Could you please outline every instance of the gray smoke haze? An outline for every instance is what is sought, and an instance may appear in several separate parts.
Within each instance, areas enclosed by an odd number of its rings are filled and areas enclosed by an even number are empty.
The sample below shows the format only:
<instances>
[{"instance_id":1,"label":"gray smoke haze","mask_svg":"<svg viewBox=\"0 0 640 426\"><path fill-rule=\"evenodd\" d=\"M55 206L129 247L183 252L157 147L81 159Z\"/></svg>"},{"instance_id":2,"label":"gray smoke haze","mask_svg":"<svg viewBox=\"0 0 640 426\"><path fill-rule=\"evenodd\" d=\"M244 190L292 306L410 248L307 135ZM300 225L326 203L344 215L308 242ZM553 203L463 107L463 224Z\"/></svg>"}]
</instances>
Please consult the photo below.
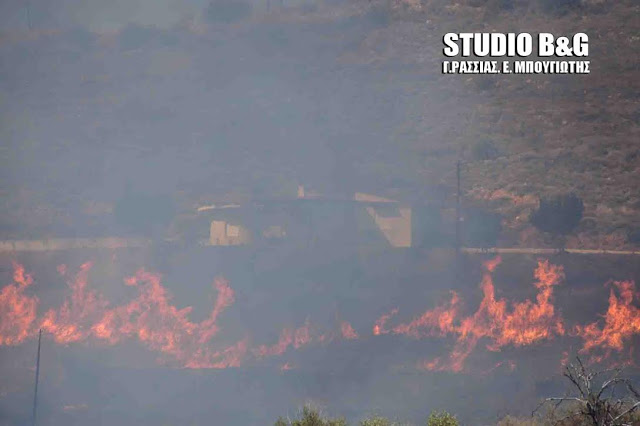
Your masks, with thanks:
<instances>
[{"instance_id":1,"label":"gray smoke haze","mask_svg":"<svg viewBox=\"0 0 640 426\"><path fill-rule=\"evenodd\" d=\"M29 17L34 28L47 29L59 29L81 27L91 31L100 33L118 30L129 24L167 28L175 25L186 19L192 19L201 17L208 3L206 0L192 0L188 1L168 0L136 0L130 1L116 0L107 2L95 0L33 0L27 1L5 0L0 6L0 29L23 29L28 27Z\"/></svg>"},{"instance_id":2,"label":"gray smoke haze","mask_svg":"<svg viewBox=\"0 0 640 426\"><path fill-rule=\"evenodd\" d=\"M341 200L359 191L393 197L408 204L426 201L441 207L452 200L455 167L437 156L458 153L456 142L467 132L473 102L480 94L439 84L439 68L423 63L440 54L439 48L409 60L376 61L416 46L387 43L378 33L389 24L385 13L367 9L331 19L292 19L290 23L260 14L224 24L207 15L208 1L1 0L0 5L0 188L1 194L0 239L70 237L141 236L153 238L157 245L143 250L68 251L0 256L1 285L11 283L13 259L24 264L35 276L34 291L44 308L59 307L69 293L66 280L55 273L59 264L76 271L83 262L95 260L89 284L116 304L132 299L132 290L122 283L141 266L160 273L176 307L192 306L192 321L202 321L211 310L213 277L225 276L236 293L236 303L221 316L222 338L229 342L247 335L257 344L277 342L281 329L310 322L331 330L347 319L361 336L371 334L372 321L395 307L402 307L398 322L448 300L450 289L463 293L470 313L479 302L480 261L458 266L447 253L381 249L355 250L343 243L341 215L334 207L316 213L324 228L313 237L313 250L281 245L257 247L199 247L194 242L208 236L210 220L194 219L196 207L204 204L297 198L298 185ZM411 340L388 336L314 346L245 366L220 371L179 369L135 341L112 346L84 342L58 346L44 336L39 426L86 425L264 425L310 401L355 421L374 412L422 424L431 409L450 409L467 422L490 421L507 412L528 413L539 396L562 392L555 369L563 350L574 351L577 346L548 344L526 351L508 350L498 355L483 348L469 361L483 367L469 375L417 372L416 361L449 353L452 339ZM0 426L25 424L30 420L35 342L29 339L25 344L0 348ZM567 318L583 321L581 314L606 311L606 292L601 285L609 279L640 279L639 265L607 263L601 268L560 257L557 262L567 262L568 282L599 290L575 295L569 285L558 291L558 306L566 306ZM500 290L515 301L536 297L530 284L536 259L524 259L504 267ZM428 231L450 244L439 215L434 215ZM285 4L313 12L315 6L303 2ZM496 362L518 359L514 372ZM254 10L264 12L266 1L253 3ZM285 362L296 367L290 371L279 371ZM322 4L342 6L347 2L331 1ZM444 148L430 141L450 141Z\"/></svg>"},{"instance_id":3,"label":"gray smoke haze","mask_svg":"<svg viewBox=\"0 0 640 426\"><path fill-rule=\"evenodd\" d=\"M425 77L406 67L369 67L349 58L368 33L385 24L374 15L358 15L328 22L215 26L204 36L182 24L187 19L204 19L202 2L30 2L29 12L36 39L25 38L25 2L2 2L1 25L9 40L0 45L0 129L4 150L0 175L5 196L1 227L3 238L75 237L146 234L161 240L167 236L164 209L174 215L192 215L195 206L218 198L235 200L295 197L298 184L331 196L352 196L354 191L377 192L381 189L403 187L415 195L425 192L425 185L409 179L404 168L387 166L417 160L393 147L394 129L406 120L407 109L424 104L424 94L416 94L407 86ZM405 416L407 405L386 397L386 382L404 386L406 376L389 376L389 366L417 349L411 345L387 352L376 342L303 352L289 359L297 370L279 372L285 360L275 359L245 369L188 371L155 365L155 356L134 343L113 348L88 344L58 346L45 336L42 372L40 424L268 424L310 400L355 418L376 410ZM233 309L224 314L225 329L233 339L249 333L258 343L275 343L283 327L298 326L309 320L331 330L342 317L366 333L373 318L406 298L385 284L400 279L391 272L407 262L402 255L362 268L355 254L339 244L339 219L329 212L318 213L325 218L320 248L308 253L291 248L223 252L193 248L154 248L143 254L126 252L101 255L70 253L41 257L19 256L34 271L43 308L61 306L67 286L55 272L57 264L73 266L98 257L90 285L118 304L130 297L121 280L143 266L162 273L177 306L193 306L193 321L199 321L211 307L211 280L219 274L228 278L238 297ZM18 424L28 420L33 344L1 349L3 371L12 371L0 409L4 424ZM427 394L416 391L414 404L419 408ZM208 223L199 223L198 238L208 233ZM445 101L448 93L435 91L432 97ZM4 273L10 277L10 260L3 260ZM160 226L147 226L157 219Z\"/></svg>"},{"instance_id":4,"label":"gray smoke haze","mask_svg":"<svg viewBox=\"0 0 640 426\"><path fill-rule=\"evenodd\" d=\"M5 150L2 181L12 186L8 204L38 199L67 219L46 224L49 233L71 221L99 220L108 228L108 214L97 218L77 217L88 211L99 215L107 206L116 204L129 187L133 192L167 196L190 210L199 196L229 194L245 197L274 197L295 195L299 183L328 194L353 194L355 190L375 192L383 188L400 188L415 199L440 182L421 183L400 164L421 160L389 143L412 109L424 106L425 93L413 93L407 86L425 77L410 70L366 67L348 62L348 54L379 23L368 15L328 23L283 25L266 23L240 28L228 27L203 38L184 30L126 25L114 36L99 36L73 27L55 35L43 35L36 41L20 40L2 44L1 117ZM27 223L35 208L24 214L8 207L5 221ZM47 219L33 217L32 228L21 232L39 232ZM435 91L427 97L446 103L447 93ZM17 232L18 224L4 224L8 236ZM434 123L445 112L434 104ZM447 129L435 130L434 138Z\"/></svg>"}]
</instances>

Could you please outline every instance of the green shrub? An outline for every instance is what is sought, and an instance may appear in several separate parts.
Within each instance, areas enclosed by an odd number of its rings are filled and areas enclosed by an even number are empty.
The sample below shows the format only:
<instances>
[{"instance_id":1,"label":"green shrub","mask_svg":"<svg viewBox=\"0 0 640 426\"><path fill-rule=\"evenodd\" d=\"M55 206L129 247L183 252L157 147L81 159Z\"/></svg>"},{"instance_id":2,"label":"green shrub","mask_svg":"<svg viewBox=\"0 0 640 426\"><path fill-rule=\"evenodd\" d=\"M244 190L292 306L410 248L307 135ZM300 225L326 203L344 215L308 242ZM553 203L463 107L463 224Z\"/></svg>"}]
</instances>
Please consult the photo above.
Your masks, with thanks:
<instances>
[{"instance_id":1,"label":"green shrub","mask_svg":"<svg viewBox=\"0 0 640 426\"><path fill-rule=\"evenodd\" d=\"M538 3L541 8L543 12L555 16L562 16L570 12L578 10L582 5L582 0L538 0Z\"/></svg>"},{"instance_id":2,"label":"green shrub","mask_svg":"<svg viewBox=\"0 0 640 426\"><path fill-rule=\"evenodd\" d=\"M471 155L474 160L478 161L493 160L501 155L500 151L492 140L488 139L481 139L474 142L471 146Z\"/></svg>"},{"instance_id":3,"label":"green shrub","mask_svg":"<svg viewBox=\"0 0 640 426\"><path fill-rule=\"evenodd\" d=\"M441 412L432 412L429 417L427 421L427 426L459 426L458 421L455 416L445 411Z\"/></svg>"},{"instance_id":4,"label":"green shrub","mask_svg":"<svg viewBox=\"0 0 640 426\"><path fill-rule=\"evenodd\" d=\"M379 416L375 416L370 418L369 418L360 422L360 426L397 426L397 423L393 422L386 418Z\"/></svg>"},{"instance_id":5,"label":"green shrub","mask_svg":"<svg viewBox=\"0 0 640 426\"><path fill-rule=\"evenodd\" d=\"M531 224L541 231L557 235L565 235L573 231L577 226L582 218L584 209L583 201L573 193L547 198L542 198L538 209L531 214L530 219Z\"/></svg>"},{"instance_id":6,"label":"green shrub","mask_svg":"<svg viewBox=\"0 0 640 426\"><path fill-rule=\"evenodd\" d=\"M346 420L342 418L333 419L325 418L321 415L317 409L309 406L305 406L302 411L300 419L286 420L281 417L276 421L275 426L347 426Z\"/></svg>"},{"instance_id":7,"label":"green shrub","mask_svg":"<svg viewBox=\"0 0 640 426\"><path fill-rule=\"evenodd\" d=\"M640 244L640 229L636 229L628 232L628 242L634 244Z\"/></svg>"},{"instance_id":8,"label":"green shrub","mask_svg":"<svg viewBox=\"0 0 640 426\"><path fill-rule=\"evenodd\" d=\"M498 422L497 426L542 426L542 423L538 419L534 418L518 418L510 416L507 416Z\"/></svg>"}]
</instances>

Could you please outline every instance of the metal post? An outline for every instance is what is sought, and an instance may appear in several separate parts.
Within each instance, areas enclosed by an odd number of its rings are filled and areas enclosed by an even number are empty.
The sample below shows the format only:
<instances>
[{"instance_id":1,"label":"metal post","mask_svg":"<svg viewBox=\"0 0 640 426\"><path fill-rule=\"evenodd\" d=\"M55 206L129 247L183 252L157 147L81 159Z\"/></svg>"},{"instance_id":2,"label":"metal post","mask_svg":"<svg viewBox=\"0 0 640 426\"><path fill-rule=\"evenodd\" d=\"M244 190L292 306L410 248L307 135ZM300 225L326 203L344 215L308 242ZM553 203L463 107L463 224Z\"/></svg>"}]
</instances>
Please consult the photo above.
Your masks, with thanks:
<instances>
[{"instance_id":1,"label":"metal post","mask_svg":"<svg viewBox=\"0 0 640 426\"><path fill-rule=\"evenodd\" d=\"M39 380L40 358L41 342L42 332L42 328L39 331L38 341L37 358L36 362L35 385L33 405L32 420L32 426L36 426L37 403L38 385Z\"/></svg>"},{"instance_id":2,"label":"metal post","mask_svg":"<svg viewBox=\"0 0 640 426\"><path fill-rule=\"evenodd\" d=\"M31 32L32 28L31 12L30 7L30 1L28 0L26 3L26 11L28 28Z\"/></svg>"},{"instance_id":3,"label":"metal post","mask_svg":"<svg viewBox=\"0 0 640 426\"><path fill-rule=\"evenodd\" d=\"M459 254L460 250L461 243L460 228L460 214L461 216L460 208L461 176L461 163L458 159L456 166L457 185L456 196L456 212L455 235L455 240L456 254Z\"/></svg>"}]
</instances>

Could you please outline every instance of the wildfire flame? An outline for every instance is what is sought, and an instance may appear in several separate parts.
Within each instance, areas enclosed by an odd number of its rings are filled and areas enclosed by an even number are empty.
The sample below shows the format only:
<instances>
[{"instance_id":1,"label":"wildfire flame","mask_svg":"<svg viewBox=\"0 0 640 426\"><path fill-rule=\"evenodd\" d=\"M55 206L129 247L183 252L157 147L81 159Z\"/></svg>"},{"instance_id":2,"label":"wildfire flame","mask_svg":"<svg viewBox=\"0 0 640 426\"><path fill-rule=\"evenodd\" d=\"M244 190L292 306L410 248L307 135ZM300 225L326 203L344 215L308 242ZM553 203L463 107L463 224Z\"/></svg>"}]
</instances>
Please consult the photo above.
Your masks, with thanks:
<instances>
[{"instance_id":1,"label":"wildfire flame","mask_svg":"<svg viewBox=\"0 0 640 426\"><path fill-rule=\"evenodd\" d=\"M349 322L343 321L341 324L341 329L342 337L348 340L353 340L358 339L358 335L355 331L352 326Z\"/></svg>"},{"instance_id":2,"label":"wildfire flame","mask_svg":"<svg viewBox=\"0 0 640 426\"><path fill-rule=\"evenodd\" d=\"M544 339L552 338L553 334L563 335L565 331L562 320L556 313L552 302L553 288L560 283L564 275L561 267L552 265L547 261L540 261L535 272L536 281L535 286L539 291L535 303L529 300L517 303L509 310L507 301L503 299L496 300L495 289L491 274L502 260L498 257L483 264L485 269L481 285L484 296L477 310L473 315L458 319L460 303L458 296L454 291L448 304L425 312L407 324L401 324L393 328L391 332L417 338L435 336L456 335L456 341L454 346L446 361L440 358L419 362L419 368L430 370L447 370L457 372L463 371L465 361L481 339L485 338L489 339L488 350L497 351L506 345L521 346L528 345ZM384 324L388 319L388 315L383 315L375 324Z\"/></svg>"},{"instance_id":3,"label":"wildfire flame","mask_svg":"<svg viewBox=\"0 0 640 426\"><path fill-rule=\"evenodd\" d=\"M217 345L214 338L220 333L219 320L224 311L233 305L236 296L227 281L220 277L214 279L213 286L217 296L208 316L200 322L190 321L191 307L180 309L172 304L171 295L163 285L161 275L140 269L132 276L124 279L124 284L138 293L129 303L114 306L101 294L90 288L89 281L92 263L88 262L81 265L75 275L63 264L57 270L67 281L69 295L58 309L49 309L38 316L39 299L33 293L34 281L21 264L13 263L13 282L0 291L0 345L17 345L35 336L40 328L58 344L69 344L93 339L111 345L127 340L137 340L149 349L161 353L180 366L187 368L219 368L238 367L251 357L255 360L282 355L289 350L302 348L312 343L323 344L337 339L357 340L362 338L348 321L341 321L337 332L318 333L308 319L300 326L283 328L276 343L251 346L249 337L245 337L230 345ZM489 351L498 351L507 346L521 347L568 334L583 339L581 353L590 353L595 361L607 358L613 351L623 352L635 335L640 334L640 308L634 302L638 296L633 281L616 281L611 284L608 308L602 319L585 325L575 325L566 332L564 321L554 306L554 290L564 279L563 268L540 260L534 273L537 292L535 299L518 302L497 299L492 273L502 260L498 257L485 263L480 288L484 297L475 312L464 317L460 295L452 291L448 301L416 316L410 321L390 327L389 322L399 311L396 307L373 322L372 336L390 334L418 339L449 336L454 338L453 347L447 356L419 362L417 368L434 371L464 371L466 360L482 340ZM499 362L495 368L505 365L513 371L515 362ZM280 365L283 371L292 367L286 362Z\"/></svg>"},{"instance_id":4,"label":"wildfire flame","mask_svg":"<svg viewBox=\"0 0 640 426\"><path fill-rule=\"evenodd\" d=\"M193 323L188 318L191 308L178 309L171 304L170 296L162 285L160 275L140 269L134 276L125 279L125 284L138 290L137 297L125 305L110 307L109 302L93 290L88 289L88 278L93 263L88 262L80 266L79 272L68 283L70 294L59 309L46 311L40 320L36 320L37 297L25 295L23 291L33 283L32 277L26 274L22 265L14 264L14 283L3 288L0 298L0 342L4 345L15 345L34 335L39 327L58 343L67 344L94 338L113 344L129 338L136 338L150 349L155 350L170 356L184 366L191 368L223 368L231 366L239 366L248 346L246 338L220 351L202 346L219 332L218 316L234 302L234 293L224 278L216 278L213 283L218 295L209 317L199 323ZM68 274L65 266L57 268L62 275Z\"/></svg>"},{"instance_id":5,"label":"wildfire flame","mask_svg":"<svg viewBox=\"0 0 640 426\"><path fill-rule=\"evenodd\" d=\"M296 350L312 341L310 333L310 325L308 319L304 325L294 330L287 328L283 329L280 335L278 342L272 346L262 345L254 351L255 355L260 358L262 357L269 356L282 355L292 345Z\"/></svg>"},{"instance_id":6,"label":"wildfire flame","mask_svg":"<svg viewBox=\"0 0 640 426\"><path fill-rule=\"evenodd\" d=\"M389 331L385 327L386 324L392 316L396 315L399 309L395 308L390 312L383 315L375 322L373 329L373 334L376 336L383 334L387 334Z\"/></svg>"},{"instance_id":7,"label":"wildfire flame","mask_svg":"<svg viewBox=\"0 0 640 426\"><path fill-rule=\"evenodd\" d=\"M604 355L594 356L592 360L596 361L608 357L614 351L621 352L624 348L625 342L630 340L633 335L640 334L640 308L632 305L634 298L638 296L633 281L614 281L610 290L608 310L604 316L604 322L602 326L597 321L585 326L575 326L575 334L583 338L584 342L581 352L586 353L598 348L604 350Z\"/></svg>"},{"instance_id":8,"label":"wildfire flame","mask_svg":"<svg viewBox=\"0 0 640 426\"><path fill-rule=\"evenodd\" d=\"M32 277L25 273L24 267L18 263L13 263L14 272L13 277L14 284L5 286L0 293L0 345L16 345L21 343L31 335L33 331L33 324L36 318L36 311L38 300L35 296L28 296L24 294L25 290L32 285L33 281Z\"/></svg>"}]
</instances>

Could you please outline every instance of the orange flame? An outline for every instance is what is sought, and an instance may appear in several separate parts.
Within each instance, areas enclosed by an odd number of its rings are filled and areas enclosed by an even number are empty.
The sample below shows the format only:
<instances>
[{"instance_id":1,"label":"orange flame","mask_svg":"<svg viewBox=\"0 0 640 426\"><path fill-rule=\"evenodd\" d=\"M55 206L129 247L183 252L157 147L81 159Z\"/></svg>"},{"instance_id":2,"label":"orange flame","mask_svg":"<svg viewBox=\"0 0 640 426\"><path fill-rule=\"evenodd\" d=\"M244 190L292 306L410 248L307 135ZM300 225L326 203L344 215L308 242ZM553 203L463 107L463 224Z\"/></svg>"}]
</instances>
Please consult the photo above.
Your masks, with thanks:
<instances>
[{"instance_id":1,"label":"orange flame","mask_svg":"<svg viewBox=\"0 0 640 426\"><path fill-rule=\"evenodd\" d=\"M283 371L288 371L294 369L294 367L291 363L287 362L283 364L282 364L280 368L280 371L285 372Z\"/></svg>"},{"instance_id":2,"label":"orange flame","mask_svg":"<svg viewBox=\"0 0 640 426\"><path fill-rule=\"evenodd\" d=\"M225 279L217 278L214 283L218 296L208 318L199 323L193 323L188 318L191 308L178 309L170 303L170 296L162 285L159 276L141 269L132 277L125 279L125 285L137 287L139 295L127 304L110 308L107 300L93 290L88 290L88 280L92 264L88 262L80 266L80 271L68 283L71 293L58 310L51 309L45 312L41 320L36 322L38 298L23 294L33 281L22 265L14 264L14 284L4 287L0 295L0 345L18 344L34 334L37 328L41 328L58 343L66 344L85 340L92 337L114 344L126 338L135 337L149 348L171 356L183 366L191 368L222 368L239 365L248 347L247 338L223 350L215 351L203 345L219 332L217 322L219 315L234 302L234 293ZM68 274L65 265L57 269L63 275Z\"/></svg>"},{"instance_id":3,"label":"orange flame","mask_svg":"<svg viewBox=\"0 0 640 426\"><path fill-rule=\"evenodd\" d=\"M386 334L390 332L385 328L386 324L391 317L397 314L398 310L399 309L395 308L391 312L382 315L375 323L373 329L373 334L377 336L382 334Z\"/></svg>"},{"instance_id":4,"label":"orange flame","mask_svg":"<svg viewBox=\"0 0 640 426\"><path fill-rule=\"evenodd\" d=\"M536 281L535 285L538 291L535 303L529 300L514 304L510 312L505 299L496 300L491 274L500 262L500 257L486 262L481 286L484 296L477 310L473 315L463 318L456 324L459 299L454 292L448 306L435 308L426 312L408 324L402 324L392 329L394 333L407 335L417 338L425 336L452 334L458 335L454 347L446 362L439 358L421 363L419 367L428 370L447 370L458 372L463 370L465 361L482 338L488 338L491 342L486 348L496 352L506 345L521 346L528 345L544 339L549 339L555 334L564 335L564 328L562 320L556 313L552 303L553 287L559 284L564 275L561 267L551 265L546 261L540 261L535 272Z\"/></svg>"},{"instance_id":5,"label":"orange flame","mask_svg":"<svg viewBox=\"0 0 640 426\"><path fill-rule=\"evenodd\" d=\"M309 321L307 320L304 325L292 331L292 330L288 328L282 329L278 342L272 346L264 345L259 346L254 352L255 355L260 358L268 356L282 355L291 346L297 349L308 344L312 341Z\"/></svg>"},{"instance_id":6,"label":"orange flame","mask_svg":"<svg viewBox=\"0 0 640 426\"><path fill-rule=\"evenodd\" d=\"M66 300L58 312L51 310L47 311L41 324L42 329L52 335L58 343L68 343L78 341L87 338L91 331L91 325L98 321L101 314L107 306L109 304L105 301L93 291L87 291L87 283L89 274L92 264L89 262L82 265L74 280L70 281L68 284L72 292L70 299ZM66 272L64 268L59 269Z\"/></svg>"},{"instance_id":7,"label":"orange flame","mask_svg":"<svg viewBox=\"0 0 640 426\"><path fill-rule=\"evenodd\" d=\"M233 303L234 293L223 278L216 278L213 284L219 294L208 318L199 323L194 323L187 319L192 307L178 309L170 303L170 298L165 288L161 285L160 276L141 269L132 277L126 279L125 283L138 289L138 297L126 305L104 311L101 320L94 325L92 329L95 336L114 343L126 337L135 336L149 348L172 356L186 366L192 368L196 366L209 366L216 369L222 366L239 364L237 359L246 351L246 341L241 341L223 351L211 351L200 347L218 333L217 319L221 312Z\"/></svg>"},{"instance_id":8,"label":"orange flame","mask_svg":"<svg viewBox=\"0 0 640 426\"><path fill-rule=\"evenodd\" d=\"M14 284L5 286L0 293L0 345L15 345L19 344L32 335L34 331L32 327L36 319L36 312L38 301L37 297L25 295L25 290L34 282L30 275L26 274L23 266L13 262L14 273L13 278Z\"/></svg>"},{"instance_id":9,"label":"orange flame","mask_svg":"<svg viewBox=\"0 0 640 426\"><path fill-rule=\"evenodd\" d=\"M419 338L433 335L437 333L442 335L455 331L454 321L458 313L459 299L457 293L451 291L451 299L448 307L436 307L435 309L426 311L420 316L416 318L407 324L401 324L393 328L393 333L407 335L414 338Z\"/></svg>"},{"instance_id":10,"label":"orange flame","mask_svg":"<svg viewBox=\"0 0 640 426\"><path fill-rule=\"evenodd\" d=\"M636 294L634 281L615 281L610 291L608 309L604 317L604 324L600 325L599 320L584 326L575 326L575 334L583 338L584 342L581 353L589 352L597 348L604 348L604 354L598 357L594 355L592 360L599 361L609 356L613 350L620 352L624 349L625 341L630 340L633 335L640 334L640 308L632 305L634 298Z\"/></svg>"},{"instance_id":11,"label":"orange flame","mask_svg":"<svg viewBox=\"0 0 640 426\"><path fill-rule=\"evenodd\" d=\"M278 342L272 346L262 345L255 350L255 355L259 357L279 355L283 354L292 343L293 341L293 334L290 329L284 328L281 332Z\"/></svg>"},{"instance_id":12,"label":"orange flame","mask_svg":"<svg viewBox=\"0 0 640 426\"><path fill-rule=\"evenodd\" d=\"M345 321L344 320L341 324L341 329L342 337L348 340L353 340L358 338L357 334L350 323Z\"/></svg>"},{"instance_id":13,"label":"orange flame","mask_svg":"<svg viewBox=\"0 0 640 426\"><path fill-rule=\"evenodd\" d=\"M148 348L163 354L184 368L218 368L239 367L249 355L258 358L281 355L291 348L298 349L314 342L322 344L333 340L339 334L331 332L321 334L313 331L308 318L302 326L282 329L276 344L250 347L248 336L225 348L211 346L211 341L220 333L218 322L222 313L234 303L235 293L224 278L216 278L213 283L217 296L206 319L193 323L189 318L192 307L180 309L171 304L171 296L162 284L160 275L141 269L123 282L137 291L137 297L125 304L112 307L107 300L88 285L92 262L83 263L74 276L65 265L58 266L58 272L68 279L69 295L58 309L49 309L38 319L37 312L39 298L28 294L34 281L21 264L13 263L13 282L0 291L0 345L16 345L35 335L40 327L58 343L65 344L95 339L111 345L127 339L136 339ZM417 339L433 336L453 336L455 340L451 351L447 356L419 362L417 368L434 371L463 371L467 358L484 338L489 351L498 351L508 345L518 347L532 344L565 334L565 326L553 303L553 290L564 278L563 268L539 260L535 273L536 299L516 303L497 298L491 274L500 263L500 257L486 262L481 285L483 298L475 313L462 318L460 296L453 291L447 303L424 312L407 323L387 327L388 322L399 312L397 308L377 319L373 327L373 335L390 334L407 336ZM640 334L640 307L633 304L636 291L632 281L613 282L610 292L608 309L602 320L572 327L572 335L583 338L582 353L592 353L593 360L605 360L613 351L622 352L635 334ZM360 338L349 322L341 321L340 332L343 339L354 340ZM514 368L510 362L496 364Z\"/></svg>"}]
</instances>

